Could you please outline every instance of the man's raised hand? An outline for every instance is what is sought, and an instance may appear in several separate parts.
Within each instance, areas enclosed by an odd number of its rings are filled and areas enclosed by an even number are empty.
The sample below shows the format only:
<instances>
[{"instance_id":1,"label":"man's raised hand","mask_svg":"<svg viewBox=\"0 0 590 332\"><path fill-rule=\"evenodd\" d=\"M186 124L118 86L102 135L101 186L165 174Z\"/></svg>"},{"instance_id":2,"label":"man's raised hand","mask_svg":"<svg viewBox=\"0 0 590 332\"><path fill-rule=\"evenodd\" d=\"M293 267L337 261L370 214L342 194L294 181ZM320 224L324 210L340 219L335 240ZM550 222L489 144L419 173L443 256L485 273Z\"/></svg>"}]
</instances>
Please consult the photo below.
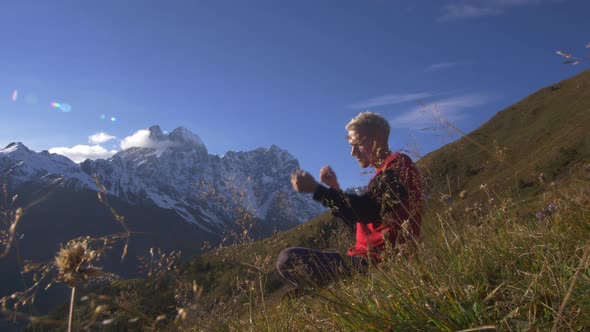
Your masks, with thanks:
<instances>
[{"instance_id":1,"label":"man's raised hand","mask_svg":"<svg viewBox=\"0 0 590 332\"><path fill-rule=\"evenodd\" d=\"M310 174L302 170L297 170L291 174L291 182L293 187L295 191L305 193L313 193L319 184L315 180Z\"/></svg>"},{"instance_id":2,"label":"man's raised hand","mask_svg":"<svg viewBox=\"0 0 590 332\"><path fill-rule=\"evenodd\" d=\"M320 181L330 187L337 190L340 190L340 185L338 184L337 177L335 173L331 168L329 165L326 165L321 168L320 173Z\"/></svg>"}]
</instances>

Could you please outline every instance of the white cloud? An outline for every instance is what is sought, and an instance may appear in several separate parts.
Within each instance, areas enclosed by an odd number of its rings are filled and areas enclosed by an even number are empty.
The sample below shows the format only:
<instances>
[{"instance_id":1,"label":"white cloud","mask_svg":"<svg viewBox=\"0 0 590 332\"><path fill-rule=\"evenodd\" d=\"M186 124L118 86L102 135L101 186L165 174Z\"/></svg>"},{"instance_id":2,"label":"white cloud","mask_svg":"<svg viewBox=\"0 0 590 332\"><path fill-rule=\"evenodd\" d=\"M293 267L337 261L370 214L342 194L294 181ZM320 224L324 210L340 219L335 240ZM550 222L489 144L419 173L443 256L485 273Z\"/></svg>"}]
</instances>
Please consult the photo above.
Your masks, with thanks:
<instances>
[{"instance_id":1,"label":"white cloud","mask_svg":"<svg viewBox=\"0 0 590 332\"><path fill-rule=\"evenodd\" d=\"M105 159L110 157L118 151L114 150L109 151L102 147L98 145L88 146L90 145L77 145L73 147L56 147L49 149L49 152L58 154L63 155L78 163L83 161L87 159Z\"/></svg>"},{"instance_id":2,"label":"white cloud","mask_svg":"<svg viewBox=\"0 0 590 332\"><path fill-rule=\"evenodd\" d=\"M419 93L399 94L390 94L378 97L376 97L349 105L347 108L358 109L366 109L374 107L378 107L382 106L398 104L413 101L417 101L434 96L435 94L424 92Z\"/></svg>"},{"instance_id":3,"label":"white cloud","mask_svg":"<svg viewBox=\"0 0 590 332\"><path fill-rule=\"evenodd\" d=\"M100 132L93 135L89 136L89 143L94 144L101 144L111 140L115 139L116 137L103 132Z\"/></svg>"},{"instance_id":4,"label":"white cloud","mask_svg":"<svg viewBox=\"0 0 590 332\"><path fill-rule=\"evenodd\" d=\"M437 120L447 120L452 122L460 120L467 116L466 111L473 110L473 108L483 105L491 101L491 97L483 94L473 94L453 97L436 101L422 107L417 107L410 110L389 120L392 127L399 128L420 129L433 127L437 124Z\"/></svg>"},{"instance_id":5,"label":"white cloud","mask_svg":"<svg viewBox=\"0 0 590 332\"><path fill-rule=\"evenodd\" d=\"M458 62L444 62L442 63L438 63L430 65L426 70L427 71L435 71L439 70L446 69L456 66L460 63Z\"/></svg>"},{"instance_id":6,"label":"white cloud","mask_svg":"<svg viewBox=\"0 0 590 332\"><path fill-rule=\"evenodd\" d=\"M476 18L486 16L495 16L504 14L508 10L514 7L521 6L528 6L538 4L546 0L457 0L444 6L443 13L437 20L440 21L448 21L462 19Z\"/></svg>"},{"instance_id":7,"label":"white cloud","mask_svg":"<svg viewBox=\"0 0 590 332\"><path fill-rule=\"evenodd\" d=\"M138 131L132 135L127 137L122 140L120 145L122 149L127 149L133 147L138 147L160 149L164 149L174 144L173 142L165 140L166 141L158 141L154 140L149 137L150 133L149 129L143 129Z\"/></svg>"},{"instance_id":8,"label":"white cloud","mask_svg":"<svg viewBox=\"0 0 590 332\"><path fill-rule=\"evenodd\" d=\"M451 4L444 7L445 13L440 17L439 17L438 21L446 21L469 18L475 18L485 16L495 16L503 14L503 9L484 6L480 6L468 4Z\"/></svg>"},{"instance_id":9,"label":"white cloud","mask_svg":"<svg viewBox=\"0 0 590 332\"><path fill-rule=\"evenodd\" d=\"M133 147L153 147L154 141L149 138L150 131L146 129L143 129L138 131L132 135L127 137L122 140L120 145L122 149L127 149Z\"/></svg>"}]
</instances>

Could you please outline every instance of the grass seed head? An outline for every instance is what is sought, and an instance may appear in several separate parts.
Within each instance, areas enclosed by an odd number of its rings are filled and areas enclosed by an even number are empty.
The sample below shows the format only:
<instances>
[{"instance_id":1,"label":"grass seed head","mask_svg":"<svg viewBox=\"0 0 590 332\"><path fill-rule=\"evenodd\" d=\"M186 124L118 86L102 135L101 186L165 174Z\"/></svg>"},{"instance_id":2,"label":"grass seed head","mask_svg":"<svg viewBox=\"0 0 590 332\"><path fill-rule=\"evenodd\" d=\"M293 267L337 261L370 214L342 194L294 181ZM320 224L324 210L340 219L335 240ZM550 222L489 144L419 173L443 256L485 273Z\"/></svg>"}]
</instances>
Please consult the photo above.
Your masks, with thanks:
<instances>
[{"instance_id":1,"label":"grass seed head","mask_svg":"<svg viewBox=\"0 0 590 332\"><path fill-rule=\"evenodd\" d=\"M100 256L99 252L91 249L88 238L70 240L67 245L61 247L55 258L55 265L58 270L58 274L57 281L64 282L73 287L80 283L85 284L91 278L100 276L102 271L98 268L96 268L91 265L93 261L97 260Z\"/></svg>"}]
</instances>

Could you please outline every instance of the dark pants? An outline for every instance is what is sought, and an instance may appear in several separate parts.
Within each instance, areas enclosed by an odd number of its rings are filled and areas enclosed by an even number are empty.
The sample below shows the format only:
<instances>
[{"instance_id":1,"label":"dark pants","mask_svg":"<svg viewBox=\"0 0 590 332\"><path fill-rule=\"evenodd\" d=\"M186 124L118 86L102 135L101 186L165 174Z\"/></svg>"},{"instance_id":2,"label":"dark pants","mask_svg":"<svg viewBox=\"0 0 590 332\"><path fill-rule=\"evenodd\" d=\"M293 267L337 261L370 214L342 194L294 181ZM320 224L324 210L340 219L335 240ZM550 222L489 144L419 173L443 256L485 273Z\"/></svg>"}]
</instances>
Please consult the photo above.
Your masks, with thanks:
<instances>
[{"instance_id":1,"label":"dark pants","mask_svg":"<svg viewBox=\"0 0 590 332\"><path fill-rule=\"evenodd\" d=\"M329 252L300 247L290 247L282 251L278 256L277 267L278 272L286 279L296 286L307 285L325 285L336 280L342 276L350 276L353 271L357 271L362 272L366 271L368 264L365 258L358 256L343 256L337 252Z\"/></svg>"}]
</instances>

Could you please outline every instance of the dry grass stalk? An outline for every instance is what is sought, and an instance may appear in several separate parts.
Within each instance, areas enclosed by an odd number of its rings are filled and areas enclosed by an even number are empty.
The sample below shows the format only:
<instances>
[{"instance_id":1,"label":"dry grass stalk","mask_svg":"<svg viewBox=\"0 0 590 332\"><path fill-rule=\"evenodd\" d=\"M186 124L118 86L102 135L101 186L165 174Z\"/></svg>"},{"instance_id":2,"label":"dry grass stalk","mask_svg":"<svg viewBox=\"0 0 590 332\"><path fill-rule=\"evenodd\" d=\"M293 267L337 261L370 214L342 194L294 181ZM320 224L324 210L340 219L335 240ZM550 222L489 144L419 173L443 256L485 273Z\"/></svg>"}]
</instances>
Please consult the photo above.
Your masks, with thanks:
<instances>
[{"instance_id":1,"label":"dry grass stalk","mask_svg":"<svg viewBox=\"0 0 590 332\"><path fill-rule=\"evenodd\" d=\"M1 226L7 229L0 229L0 243L4 248L0 254L0 258L7 257L10 253L11 248L16 240L17 231L16 230L18 224L22 216L23 212L22 208L14 209L14 203L19 196L15 195L9 198L8 189L6 184L3 184L2 189L2 201L0 205L0 218Z\"/></svg>"},{"instance_id":2,"label":"dry grass stalk","mask_svg":"<svg viewBox=\"0 0 590 332\"><path fill-rule=\"evenodd\" d=\"M121 261L123 261L127 254L131 232L126 223L124 217L117 213L117 212L109 203L107 195L107 190L105 186L101 184L97 176L95 174L94 179L97 186L101 191L97 192L98 199L110 212L113 216L116 221L121 225L124 230L126 234L125 244L121 256Z\"/></svg>"}]
</instances>

